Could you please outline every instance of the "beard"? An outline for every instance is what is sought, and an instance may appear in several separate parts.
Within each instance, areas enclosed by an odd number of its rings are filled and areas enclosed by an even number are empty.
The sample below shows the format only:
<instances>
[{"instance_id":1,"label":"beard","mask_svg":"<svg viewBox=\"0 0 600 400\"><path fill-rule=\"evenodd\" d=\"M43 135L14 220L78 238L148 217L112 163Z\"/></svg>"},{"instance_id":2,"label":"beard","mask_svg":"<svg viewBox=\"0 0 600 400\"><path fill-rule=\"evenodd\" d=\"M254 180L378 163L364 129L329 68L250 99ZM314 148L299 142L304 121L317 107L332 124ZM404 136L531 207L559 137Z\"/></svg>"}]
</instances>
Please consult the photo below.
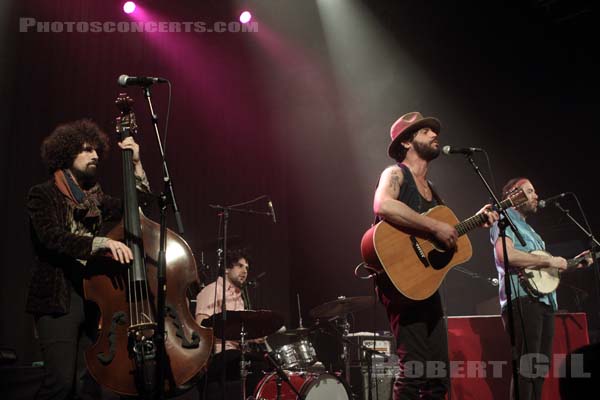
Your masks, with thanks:
<instances>
[{"instance_id":1,"label":"beard","mask_svg":"<svg viewBox=\"0 0 600 400\"><path fill-rule=\"evenodd\" d=\"M534 205L534 204L530 202L525 202L522 207L518 208L518 209L524 216L528 216L537 213L538 209L537 205Z\"/></svg>"},{"instance_id":2,"label":"beard","mask_svg":"<svg viewBox=\"0 0 600 400\"><path fill-rule=\"evenodd\" d=\"M235 286L240 289L242 289L243 288L245 283L246 283L246 278L243 279L243 280L239 277L235 277L237 278L230 278L230 282Z\"/></svg>"},{"instance_id":3,"label":"beard","mask_svg":"<svg viewBox=\"0 0 600 400\"><path fill-rule=\"evenodd\" d=\"M412 143L415 151L420 157L426 161L431 161L435 159L439 156L440 152L440 147L435 147L430 143L425 143L414 141Z\"/></svg>"},{"instance_id":4,"label":"beard","mask_svg":"<svg viewBox=\"0 0 600 400\"><path fill-rule=\"evenodd\" d=\"M236 287L242 289L245 283L246 283L247 277L247 276L243 278L241 276L237 275L229 274L229 272L226 272L228 282L229 282Z\"/></svg>"},{"instance_id":5,"label":"beard","mask_svg":"<svg viewBox=\"0 0 600 400\"><path fill-rule=\"evenodd\" d=\"M86 190L94 186L97 182L96 175L97 165L92 164L88 164L84 170L80 170L72 167L71 171L73 175L82 189Z\"/></svg>"}]
</instances>

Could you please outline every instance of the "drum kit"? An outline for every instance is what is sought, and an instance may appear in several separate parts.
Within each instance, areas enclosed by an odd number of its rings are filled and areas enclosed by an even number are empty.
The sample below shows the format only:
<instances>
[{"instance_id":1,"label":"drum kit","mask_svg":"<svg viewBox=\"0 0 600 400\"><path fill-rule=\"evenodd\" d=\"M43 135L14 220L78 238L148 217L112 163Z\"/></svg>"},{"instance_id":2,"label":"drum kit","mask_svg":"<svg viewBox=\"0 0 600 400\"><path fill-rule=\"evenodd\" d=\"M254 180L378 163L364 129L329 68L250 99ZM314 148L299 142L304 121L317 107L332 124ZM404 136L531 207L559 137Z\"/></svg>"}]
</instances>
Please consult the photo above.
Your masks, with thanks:
<instances>
[{"instance_id":1,"label":"drum kit","mask_svg":"<svg viewBox=\"0 0 600 400\"><path fill-rule=\"evenodd\" d=\"M242 382L242 400L248 399L245 387L248 363L244 358L248 350L246 344L248 340L266 337L265 343L266 347L265 358L272 366L274 371L266 372L254 390L254 400L293 400L297 399L314 400L349 400L353 398L349 383L349 347L355 343L349 339L349 330L348 315L373 305L375 300L372 296L350 297L341 296L334 300L318 306L310 310L310 316L316 321L312 327L303 327L301 316L298 329L286 330L283 326L283 317L275 312L266 310L248 311L227 311L225 329L220 322L222 314L216 314L204 321L203 325L214 328L215 337L240 341L242 356L240 366L240 374ZM332 362L326 367L313 343L319 336L328 338L342 349L338 363ZM335 365L342 366L343 370L336 369Z\"/></svg>"}]
</instances>

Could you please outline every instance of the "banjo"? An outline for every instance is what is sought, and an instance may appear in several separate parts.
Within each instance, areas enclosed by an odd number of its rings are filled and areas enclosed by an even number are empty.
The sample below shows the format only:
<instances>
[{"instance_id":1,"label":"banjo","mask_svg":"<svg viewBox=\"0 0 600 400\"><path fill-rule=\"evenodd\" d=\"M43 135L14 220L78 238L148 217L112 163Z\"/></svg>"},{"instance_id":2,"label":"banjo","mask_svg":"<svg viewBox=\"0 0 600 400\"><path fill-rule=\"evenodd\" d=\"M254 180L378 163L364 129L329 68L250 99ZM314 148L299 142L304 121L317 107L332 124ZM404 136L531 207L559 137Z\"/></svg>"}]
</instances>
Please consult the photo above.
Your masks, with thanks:
<instances>
[{"instance_id":1,"label":"banjo","mask_svg":"<svg viewBox=\"0 0 600 400\"><path fill-rule=\"evenodd\" d=\"M524 285L526 290L536 297L543 296L552 292L557 288L560 282L560 270L557 268L545 268L530 267L526 268L523 268L520 274L521 281ZM572 268L585 261L587 255L584 255L567 260L567 269ZM532 254L549 256L553 256L551 254L543 250L536 250L529 252Z\"/></svg>"}]
</instances>

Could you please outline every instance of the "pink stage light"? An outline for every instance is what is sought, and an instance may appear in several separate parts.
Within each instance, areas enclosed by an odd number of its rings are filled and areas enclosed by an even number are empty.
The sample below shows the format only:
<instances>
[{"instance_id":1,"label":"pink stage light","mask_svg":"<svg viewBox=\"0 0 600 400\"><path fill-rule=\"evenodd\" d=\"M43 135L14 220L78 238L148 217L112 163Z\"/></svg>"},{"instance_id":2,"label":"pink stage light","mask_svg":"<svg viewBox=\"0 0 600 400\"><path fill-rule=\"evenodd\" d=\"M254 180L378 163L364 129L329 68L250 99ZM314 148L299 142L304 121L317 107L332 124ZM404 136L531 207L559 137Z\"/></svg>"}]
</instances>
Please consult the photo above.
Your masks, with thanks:
<instances>
[{"instance_id":1,"label":"pink stage light","mask_svg":"<svg viewBox=\"0 0 600 400\"><path fill-rule=\"evenodd\" d=\"M136 8L136 4L132 1L127 1L123 6L123 11L128 14L130 14L134 12Z\"/></svg>"},{"instance_id":2,"label":"pink stage light","mask_svg":"<svg viewBox=\"0 0 600 400\"><path fill-rule=\"evenodd\" d=\"M241 23L245 24L249 22L252 18L252 16L250 12L248 11L243 11L240 15L239 19Z\"/></svg>"}]
</instances>

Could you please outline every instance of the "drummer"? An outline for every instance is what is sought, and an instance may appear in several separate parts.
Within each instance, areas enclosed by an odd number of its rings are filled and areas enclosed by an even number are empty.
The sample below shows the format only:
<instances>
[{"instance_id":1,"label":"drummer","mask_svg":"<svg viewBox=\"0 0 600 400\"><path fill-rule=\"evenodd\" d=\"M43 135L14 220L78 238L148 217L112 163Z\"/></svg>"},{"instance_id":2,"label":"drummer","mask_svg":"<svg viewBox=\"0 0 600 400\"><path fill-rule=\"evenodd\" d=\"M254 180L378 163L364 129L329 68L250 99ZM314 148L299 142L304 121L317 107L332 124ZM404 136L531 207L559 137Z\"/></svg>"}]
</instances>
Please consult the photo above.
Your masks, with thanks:
<instances>
[{"instance_id":1,"label":"drummer","mask_svg":"<svg viewBox=\"0 0 600 400\"><path fill-rule=\"evenodd\" d=\"M225 294L226 311L242 311L251 308L245 285L247 280L250 266L248 256L243 249L228 251L225 273ZM240 345L239 341L225 341L225 358L223 356L221 339L215 338L214 354L208 370L206 379L208 383L217 382L221 379L223 367L225 368L227 381L240 381L240 362L241 356ZM196 310L196 320L199 324L205 319L215 314L222 312L223 286L222 277L218 277L216 281L209 284L197 295ZM251 353L245 355L251 362L247 379L247 390L250 394L262 376L262 370L266 367L262 357Z\"/></svg>"}]
</instances>

